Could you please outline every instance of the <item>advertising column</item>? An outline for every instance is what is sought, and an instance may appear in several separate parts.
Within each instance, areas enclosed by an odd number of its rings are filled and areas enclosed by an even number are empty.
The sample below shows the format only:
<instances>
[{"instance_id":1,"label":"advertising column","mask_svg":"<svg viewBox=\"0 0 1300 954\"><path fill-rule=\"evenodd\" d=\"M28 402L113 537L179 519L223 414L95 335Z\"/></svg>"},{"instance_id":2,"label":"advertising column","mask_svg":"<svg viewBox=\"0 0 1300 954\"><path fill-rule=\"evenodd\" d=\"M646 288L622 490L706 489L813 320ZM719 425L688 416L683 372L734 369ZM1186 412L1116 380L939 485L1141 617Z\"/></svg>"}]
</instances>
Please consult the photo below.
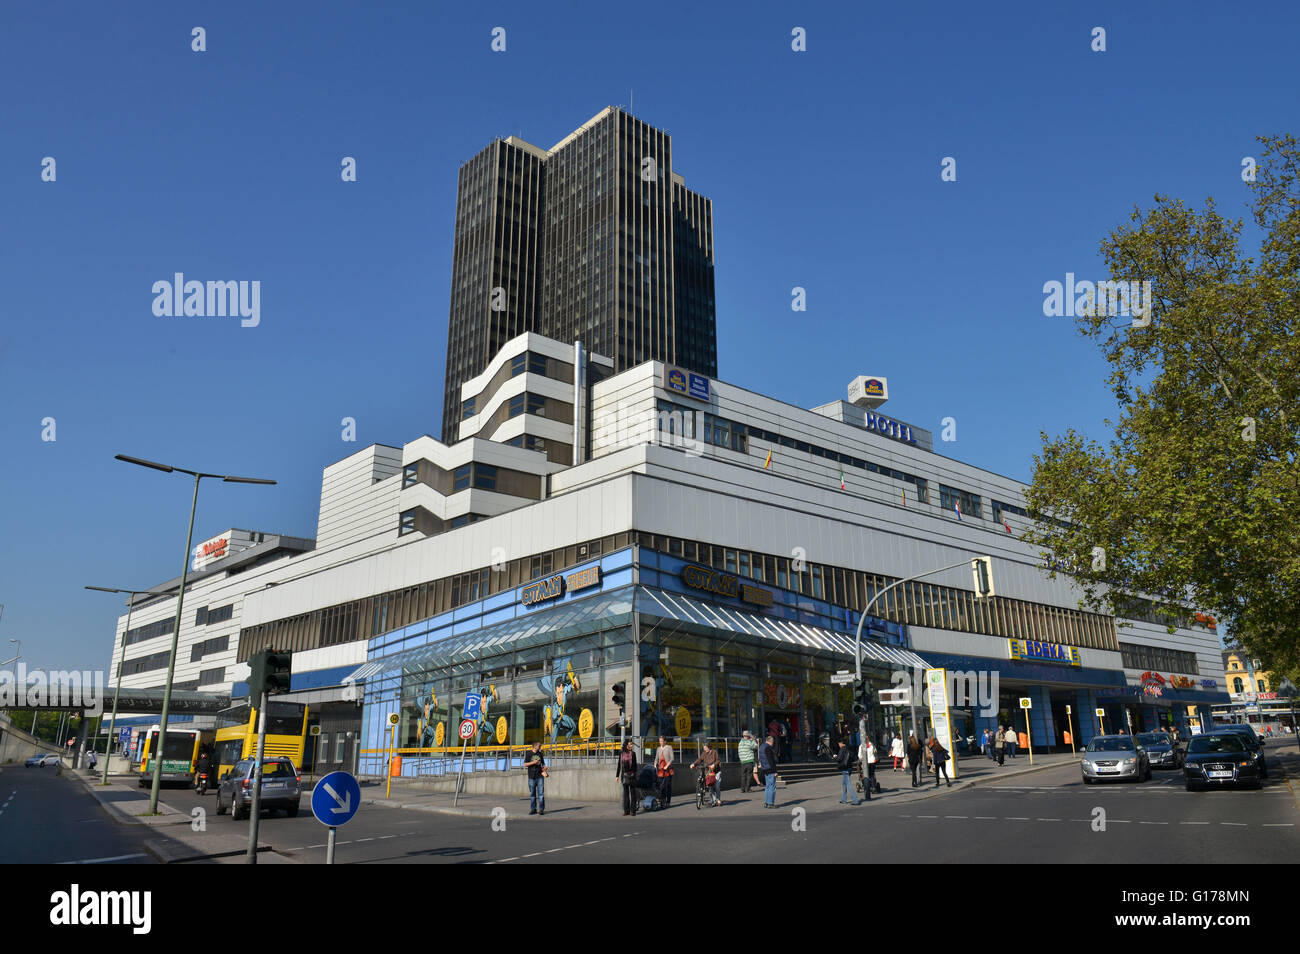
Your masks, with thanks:
<instances>
[{"instance_id":1,"label":"advertising column","mask_svg":"<svg viewBox=\"0 0 1300 954\"><path fill-rule=\"evenodd\" d=\"M949 776L954 780L958 777L958 766L957 751L953 742L948 706L947 689L948 683L945 669L926 669L926 693L934 735L939 742L950 754L948 769Z\"/></svg>"}]
</instances>

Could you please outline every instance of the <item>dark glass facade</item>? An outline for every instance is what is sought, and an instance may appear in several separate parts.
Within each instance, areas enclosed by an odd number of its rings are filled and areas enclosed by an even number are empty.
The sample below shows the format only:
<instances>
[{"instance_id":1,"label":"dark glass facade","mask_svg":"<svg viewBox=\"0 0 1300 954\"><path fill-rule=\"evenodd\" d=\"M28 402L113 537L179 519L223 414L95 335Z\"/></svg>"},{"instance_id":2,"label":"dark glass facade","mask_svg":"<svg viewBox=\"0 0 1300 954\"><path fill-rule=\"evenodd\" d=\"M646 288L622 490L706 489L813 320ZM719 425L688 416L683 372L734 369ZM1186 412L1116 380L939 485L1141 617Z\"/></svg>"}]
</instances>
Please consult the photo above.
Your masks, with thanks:
<instances>
[{"instance_id":1,"label":"dark glass facade","mask_svg":"<svg viewBox=\"0 0 1300 954\"><path fill-rule=\"evenodd\" d=\"M461 384L481 371L504 342L528 330L565 343L580 340L588 350L614 359L616 372L650 360L662 360L714 378L717 371L711 200L689 190L673 173L671 137L620 110L610 108L547 153L499 139L460 169L443 419L443 442L453 443L459 434ZM503 290L494 307L492 292L495 287Z\"/></svg>"}]
</instances>

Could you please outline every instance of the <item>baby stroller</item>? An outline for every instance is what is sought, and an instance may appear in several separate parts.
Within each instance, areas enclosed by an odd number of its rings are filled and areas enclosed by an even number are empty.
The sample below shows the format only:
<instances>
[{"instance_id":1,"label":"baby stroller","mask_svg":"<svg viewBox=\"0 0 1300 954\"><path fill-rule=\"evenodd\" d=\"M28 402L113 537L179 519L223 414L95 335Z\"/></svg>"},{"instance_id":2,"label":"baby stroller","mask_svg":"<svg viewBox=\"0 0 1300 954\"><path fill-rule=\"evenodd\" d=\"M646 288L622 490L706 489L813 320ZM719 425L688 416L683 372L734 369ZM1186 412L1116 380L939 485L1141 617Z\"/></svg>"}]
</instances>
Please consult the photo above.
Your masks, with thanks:
<instances>
[{"instance_id":1,"label":"baby stroller","mask_svg":"<svg viewBox=\"0 0 1300 954\"><path fill-rule=\"evenodd\" d=\"M654 811L659 810L663 807L659 795L659 780L656 771L652 765L642 763L637 774L637 795L641 811Z\"/></svg>"}]
</instances>

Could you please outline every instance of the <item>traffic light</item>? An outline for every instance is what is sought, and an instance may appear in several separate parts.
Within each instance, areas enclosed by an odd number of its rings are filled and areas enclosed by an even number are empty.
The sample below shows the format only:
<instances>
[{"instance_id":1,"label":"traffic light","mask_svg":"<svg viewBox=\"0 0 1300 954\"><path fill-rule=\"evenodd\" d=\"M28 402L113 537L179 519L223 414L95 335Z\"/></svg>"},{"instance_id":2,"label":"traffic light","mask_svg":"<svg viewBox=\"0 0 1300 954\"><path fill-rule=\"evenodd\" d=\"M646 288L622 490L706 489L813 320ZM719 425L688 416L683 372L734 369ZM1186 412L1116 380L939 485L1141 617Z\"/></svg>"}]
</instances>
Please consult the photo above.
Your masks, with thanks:
<instances>
[{"instance_id":1,"label":"traffic light","mask_svg":"<svg viewBox=\"0 0 1300 954\"><path fill-rule=\"evenodd\" d=\"M977 599L989 598L995 596L993 579L992 562L991 557L983 556L973 559L971 563L973 574L975 595Z\"/></svg>"},{"instance_id":2,"label":"traffic light","mask_svg":"<svg viewBox=\"0 0 1300 954\"><path fill-rule=\"evenodd\" d=\"M250 657L248 661L250 672L249 680L250 694L255 701L264 692L269 695L290 691L290 674L292 654L270 650L265 650Z\"/></svg>"},{"instance_id":3,"label":"traffic light","mask_svg":"<svg viewBox=\"0 0 1300 954\"><path fill-rule=\"evenodd\" d=\"M626 686L626 682L617 682L612 688L612 696L614 705L621 711L625 709L626 696L625 692Z\"/></svg>"},{"instance_id":4,"label":"traffic light","mask_svg":"<svg viewBox=\"0 0 1300 954\"><path fill-rule=\"evenodd\" d=\"M855 715L861 715L869 711L872 702L873 690L868 681L859 679L853 683L853 705L852 710Z\"/></svg>"}]
</instances>

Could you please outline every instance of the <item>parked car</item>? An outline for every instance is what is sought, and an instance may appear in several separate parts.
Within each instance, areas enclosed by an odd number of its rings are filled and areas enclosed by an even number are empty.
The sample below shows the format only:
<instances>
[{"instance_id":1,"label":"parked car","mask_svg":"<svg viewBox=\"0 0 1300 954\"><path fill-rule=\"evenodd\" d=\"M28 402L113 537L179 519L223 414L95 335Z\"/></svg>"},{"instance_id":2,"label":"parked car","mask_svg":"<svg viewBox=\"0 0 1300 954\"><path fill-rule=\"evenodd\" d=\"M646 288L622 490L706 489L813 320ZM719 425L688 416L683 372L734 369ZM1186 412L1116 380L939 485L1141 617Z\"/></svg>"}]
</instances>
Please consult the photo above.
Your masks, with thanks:
<instances>
[{"instance_id":1,"label":"parked car","mask_svg":"<svg viewBox=\"0 0 1300 954\"><path fill-rule=\"evenodd\" d=\"M1163 732L1140 733L1136 737L1137 742L1147 753L1152 768L1181 768L1185 754L1185 750L1183 746L1177 743L1167 734Z\"/></svg>"},{"instance_id":2,"label":"parked car","mask_svg":"<svg viewBox=\"0 0 1300 954\"><path fill-rule=\"evenodd\" d=\"M58 765L61 760L58 755L46 753L32 756L25 760L25 767L43 767L48 764Z\"/></svg>"},{"instance_id":3,"label":"parked car","mask_svg":"<svg viewBox=\"0 0 1300 954\"><path fill-rule=\"evenodd\" d=\"M1139 782L1151 779L1151 764L1144 748L1129 735L1093 736L1084 752L1081 767L1083 783L1088 784L1105 779L1129 778Z\"/></svg>"},{"instance_id":4,"label":"parked car","mask_svg":"<svg viewBox=\"0 0 1300 954\"><path fill-rule=\"evenodd\" d=\"M284 810L290 818L298 815L301 793L300 773L288 757L264 757L263 762L260 810ZM219 780L216 799L216 811L219 816L229 808L232 819L239 820L247 816L252 805L254 758L241 760Z\"/></svg>"},{"instance_id":5,"label":"parked car","mask_svg":"<svg viewBox=\"0 0 1300 954\"><path fill-rule=\"evenodd\" d=\"M1242 736L1237 733L1210 732L1191 738L1184 764L1185 788L1189 791L1200 790L1212 785L1224 785L1260 787L1260 777L1257 760L1248 748Z\"/></svg>"},{"instance_id":6,"label":"parked car","mask_svg":"<svg viewBox=\"0 0 1300 954\"><path fill-rule=\"evenodd\" d=\"M1208 735L1230 735L1239 738L1255 760L1257 773L1262 780L1268 778L1267 766L1263 750L1264 746L1264 739L1256 734L1248 724L1215 727Z\"/></svg>"}]
</instances>

